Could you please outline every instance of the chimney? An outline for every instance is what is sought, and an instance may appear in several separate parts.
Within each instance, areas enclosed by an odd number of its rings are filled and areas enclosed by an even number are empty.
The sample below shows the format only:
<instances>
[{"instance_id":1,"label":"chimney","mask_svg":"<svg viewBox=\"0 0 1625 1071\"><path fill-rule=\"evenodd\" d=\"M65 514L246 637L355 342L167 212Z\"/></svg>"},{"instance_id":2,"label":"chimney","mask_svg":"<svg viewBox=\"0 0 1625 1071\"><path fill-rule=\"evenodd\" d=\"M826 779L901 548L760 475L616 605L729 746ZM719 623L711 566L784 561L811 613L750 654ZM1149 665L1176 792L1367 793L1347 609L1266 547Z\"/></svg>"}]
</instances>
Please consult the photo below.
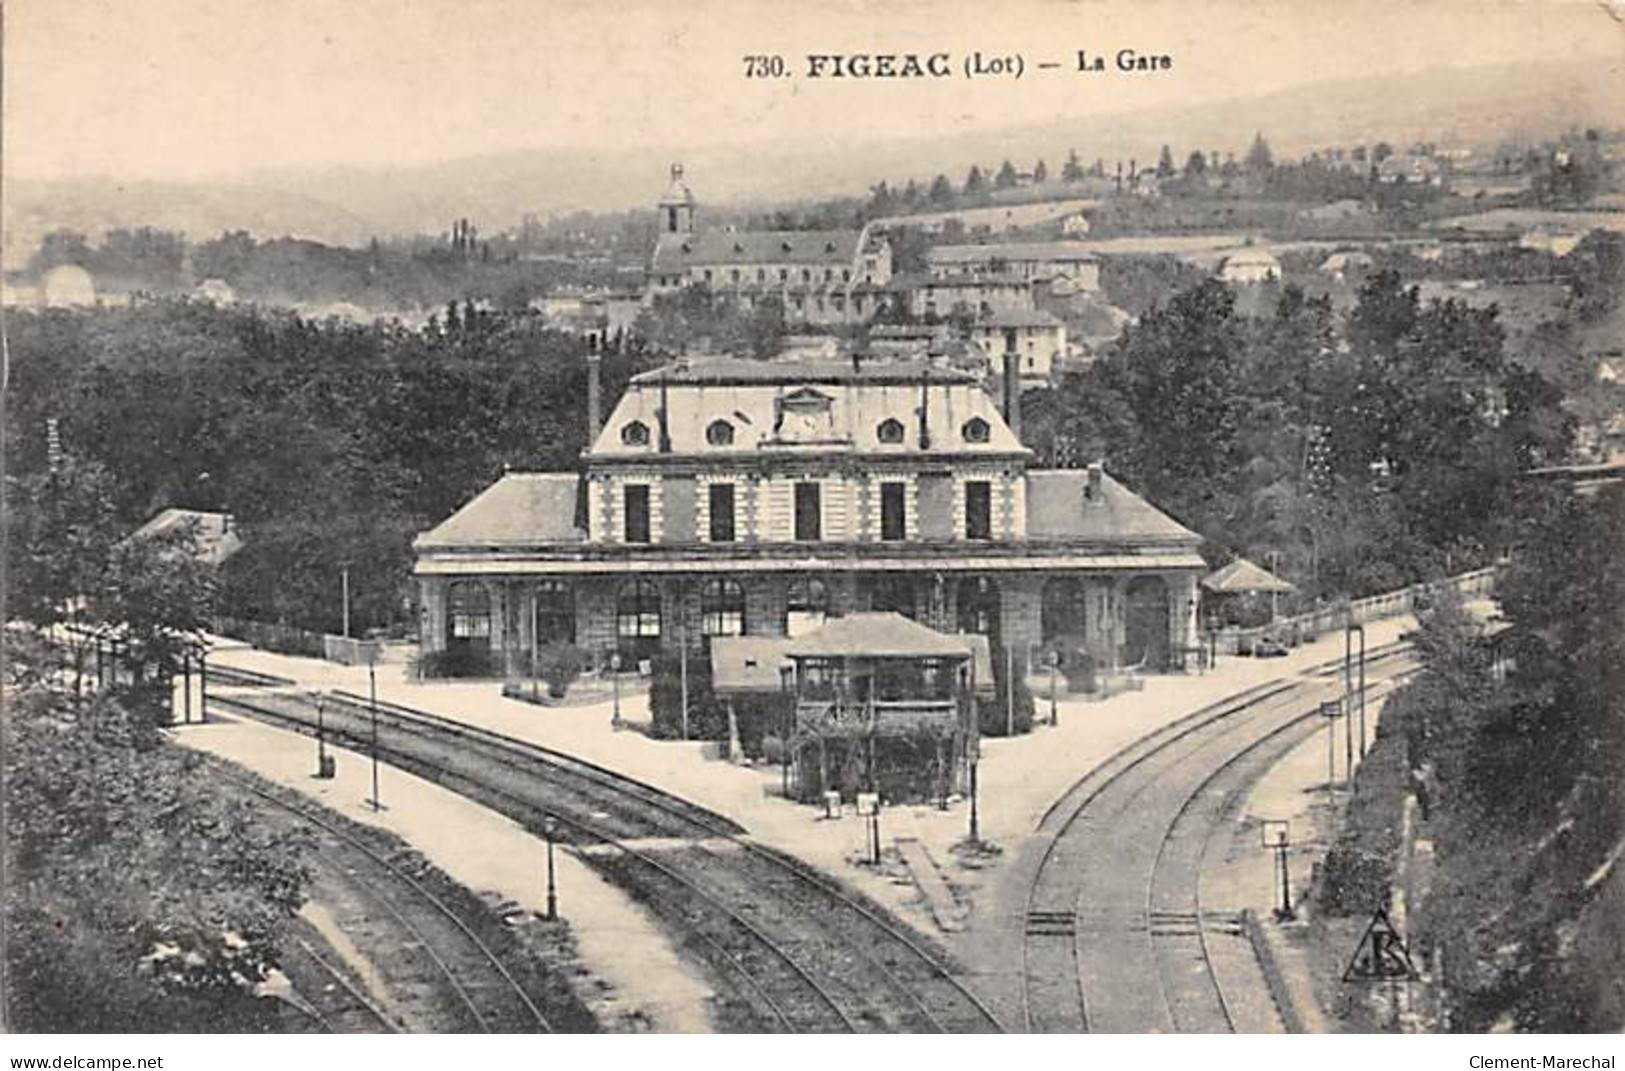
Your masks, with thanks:
<instances>
[{"instance_id":1,"label":"chimney","mask_svg":"<svg viewBox=\"0 0 1625 1071\"><path fill-rule=\"evenodd\" d=\"M929 450L931 445L929 429L928 414L929 397L928 393L929 379L929 366L927 366L926 372L922 379L919 412L919 441L921 450Z\"/></svg>"},{"instance_id":2,"label":"chimney","mask_svg":"<svg viewBox=\"0 0 1625 1071\"><path fill-rule=\"evenodd\" d=\"M1100 505L1103 501L1102 479L1103 473L1103 462L1098 460L1089 464L1087 468L1087 479L1084 497L1087 505Z\"/></svg>"},{"instance_id":3,"label":"chimney","mask_svg":"<svg viewBox=\"0 0 1625 1071\"><path fill-rule=\"evenodd\" d=\"M659 434L658 449L660 453L671 453L672 447L669 425L669 411L668 372L662 372L660 382L660 403L658 412Z\"/></svg>"},{"instance_id":4,"label":"chimney","mask_svg":"<svg viewBox=\"0 0 1625 1071\"><path fill-rule=\"evenodd\" d=\"M1007 349L1004 355L1004 419L1019 442L1021 436L1021 389L1019 362L1019 353L1012 349Z\"/></svg>"},{"instance_id":5,"label":"chimney","mask_svg":"<svg viewBox=\"0 0 1625 1071\"><path fill-rule=\"evenodd\" d=\"M591 450L602 426L602 409L601 356L595 352L589 352L586 357L588 375L587 392L587 422L586 449Z\"/></svg>"}]
</instances>

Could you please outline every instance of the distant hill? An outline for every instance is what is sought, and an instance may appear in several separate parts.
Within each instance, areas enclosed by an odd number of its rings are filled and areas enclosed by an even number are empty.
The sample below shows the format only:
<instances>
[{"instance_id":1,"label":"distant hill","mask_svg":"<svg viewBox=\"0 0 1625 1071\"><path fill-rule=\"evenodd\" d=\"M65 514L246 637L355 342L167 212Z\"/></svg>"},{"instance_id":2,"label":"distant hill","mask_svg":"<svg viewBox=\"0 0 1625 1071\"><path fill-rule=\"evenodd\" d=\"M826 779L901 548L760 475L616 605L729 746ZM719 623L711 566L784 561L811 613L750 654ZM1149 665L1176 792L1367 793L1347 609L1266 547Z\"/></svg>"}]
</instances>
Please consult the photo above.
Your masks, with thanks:
<instances>
[{"instance_id":1,"label":"distant hill","mask_svg":"<svg viewBox=\"0 0 1625 1071\"><path fill-rule=\"evenodd\" d=\"M466 215L488 232L516 224L524 214L622 209L649 203L662 188L666 163L681 158L699 198L712 204L782 201L861 193L880 179L898 182L945 172L958 183L969 163L995 164L1006 156L1026 166L1042 156L1055 168L1071 146L1087 161L1136 158L1148 166L1165 142L1181 161L1192 148L1242 153L1256 130L1264 132L1280 158L1315 148L1387 140L1490 141L1511 135L1550 136L1572 125L1625 125L1625 72L1600 65L1527 64L1328 82L1267 95L1195 102L1185 107L1082 117L994 132L922 131L921 139L830 146L771 142L724 148L630 145L603 150L535 150L453 160L427 166L260 172L238 181L202 184L124 183L108 178L10 182L5 207L8 255L32 249L46 229L63 226L94 232L110 226L152 224L206 237L237 227L264 236L292 235L349 244L377 235L436 231Z\"/></svg>"}]
</instances>

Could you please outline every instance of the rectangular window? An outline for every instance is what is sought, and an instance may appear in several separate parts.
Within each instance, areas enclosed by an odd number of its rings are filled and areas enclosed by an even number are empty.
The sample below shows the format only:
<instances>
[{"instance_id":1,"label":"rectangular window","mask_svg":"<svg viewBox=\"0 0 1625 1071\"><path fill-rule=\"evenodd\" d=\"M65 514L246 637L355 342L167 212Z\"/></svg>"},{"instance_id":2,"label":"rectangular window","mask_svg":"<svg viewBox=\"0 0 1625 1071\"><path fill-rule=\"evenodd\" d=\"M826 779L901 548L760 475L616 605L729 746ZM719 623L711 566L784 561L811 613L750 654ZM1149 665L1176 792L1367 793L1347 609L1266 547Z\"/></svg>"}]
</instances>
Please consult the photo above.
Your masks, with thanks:
<instances>
[{"instance_id":1,"label":"rectangular window","mask_svg":"<svg viewBox=\"0 0 1625 1071\"><path fill-rule=\"evenodd\" d=\"M651 539L650 516L650 490L648 485L627 485L624 489L624 538L626 543L648 543Z\"/></svg>"},{"instance_id":2,"label":"rectangular window","mask_svg":"<svg viewBox=\"0 0 1625 1071\"><path fill-rule=\"evenodd\" d=\"M820 485L812 482L796 483L794 500L795 510L795 540L800 541L821 541L821 504Z\"/></svg>"},{"instance_id":3,"label":"rectangular window","mask_svg":"<svg viewBox=\"0 0 1625 1071\"><path fill-rule=\"evenodd\" d=\"M991 483L984 481L973 481L965 483L966 539L987 540L992 538L991 529Z\"/></svg>"},{"instance_id":4,"label":"rectangular window","mask_svg":"<svg viewBox=\"0 0 1625 1071\"><path fill-rule=\"evenodd\" d=\"M735 541L735 487L730 483L714 483L709 486L709 536L711 542L720 543Z\"/></svg>"},{"instance_id":5,"label":"rectangular window","mask_svg":"<svg viewBox=\"0 0 1625 1071\"><path fill-rule=\"evenodd\" d=\"M902 483L887 482L881 484L881 538L888 541L903 540L906 536L906 508L905 499L906 485Z\"/></svg>"}]
</instances>

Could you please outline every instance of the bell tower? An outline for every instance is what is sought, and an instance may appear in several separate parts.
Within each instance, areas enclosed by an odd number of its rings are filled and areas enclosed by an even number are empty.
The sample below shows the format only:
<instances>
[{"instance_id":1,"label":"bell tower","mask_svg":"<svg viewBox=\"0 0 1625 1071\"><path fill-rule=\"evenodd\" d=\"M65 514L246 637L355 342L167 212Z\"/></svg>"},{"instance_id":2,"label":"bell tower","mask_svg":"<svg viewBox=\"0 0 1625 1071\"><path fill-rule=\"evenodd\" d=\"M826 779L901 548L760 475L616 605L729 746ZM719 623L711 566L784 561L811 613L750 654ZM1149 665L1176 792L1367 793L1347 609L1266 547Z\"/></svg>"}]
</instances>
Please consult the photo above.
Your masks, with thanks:
<instances>
[{"instance_id":1,"label":"bell tower","mask_svg":"<svg viewBox=\"0 0 1625 1071\"><path fill-rule=\"evenodd\" d=\"M692 233L694 229L695 199L683 179L683 167L679 162L670 166L670 182L658 205L660 233Z\"/></svg>"}]
</instances>

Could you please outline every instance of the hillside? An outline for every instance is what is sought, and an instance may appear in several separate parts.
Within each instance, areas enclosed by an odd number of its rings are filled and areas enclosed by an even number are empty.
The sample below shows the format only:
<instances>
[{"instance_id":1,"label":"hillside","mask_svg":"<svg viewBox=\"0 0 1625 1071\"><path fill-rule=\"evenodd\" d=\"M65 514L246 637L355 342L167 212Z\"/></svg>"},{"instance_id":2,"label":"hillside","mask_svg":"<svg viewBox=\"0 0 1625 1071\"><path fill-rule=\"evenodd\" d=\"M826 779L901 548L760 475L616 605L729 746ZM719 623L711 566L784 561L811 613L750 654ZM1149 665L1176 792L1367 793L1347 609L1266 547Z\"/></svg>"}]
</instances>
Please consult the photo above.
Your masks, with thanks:
<instances>
[{"instance_id":1,"label":"hillside","mask_svg":"<svg viewBox=\"0 0 1625 1071\"><path fill-rule=\"evenodd\" d=\"M730 146L626 145L609 150L539 149L452 160L420 167L269 171L212 184L124 183L112 178L8 182L5 212L7 253L34 248L43 229L66 227L93 232L115 225L159 225L203 237L239 227L263 236L289 235L356 244L370 236L440 230L454 217L473 217L487 232L513 225L526 214L620 209L645 203L658 192L666 163L681 158L700 197L711 204L776 201L859 193L881 179L927 178L940 170L958 181L970 162L1058 160L1073 146L1086 158L1153 160L1164 142L1181 154L1195 148L1241 152L1256 131L1264 131L1282 158L1325 145L1426 138L1473 143L1523 133L1545 136L1573 125L1625 124L1625 71L1547 64L1430 71L1389 80L1375 93L1371 80L1328 82L1269 95L1202 101L1186 107L1089 116L994 132L923 131L920 139L844 145L834 153L825 142L758 141ZM1394 99L1408 102L1404 115L1395 115Z\"/></svg>"}]
</instances>

